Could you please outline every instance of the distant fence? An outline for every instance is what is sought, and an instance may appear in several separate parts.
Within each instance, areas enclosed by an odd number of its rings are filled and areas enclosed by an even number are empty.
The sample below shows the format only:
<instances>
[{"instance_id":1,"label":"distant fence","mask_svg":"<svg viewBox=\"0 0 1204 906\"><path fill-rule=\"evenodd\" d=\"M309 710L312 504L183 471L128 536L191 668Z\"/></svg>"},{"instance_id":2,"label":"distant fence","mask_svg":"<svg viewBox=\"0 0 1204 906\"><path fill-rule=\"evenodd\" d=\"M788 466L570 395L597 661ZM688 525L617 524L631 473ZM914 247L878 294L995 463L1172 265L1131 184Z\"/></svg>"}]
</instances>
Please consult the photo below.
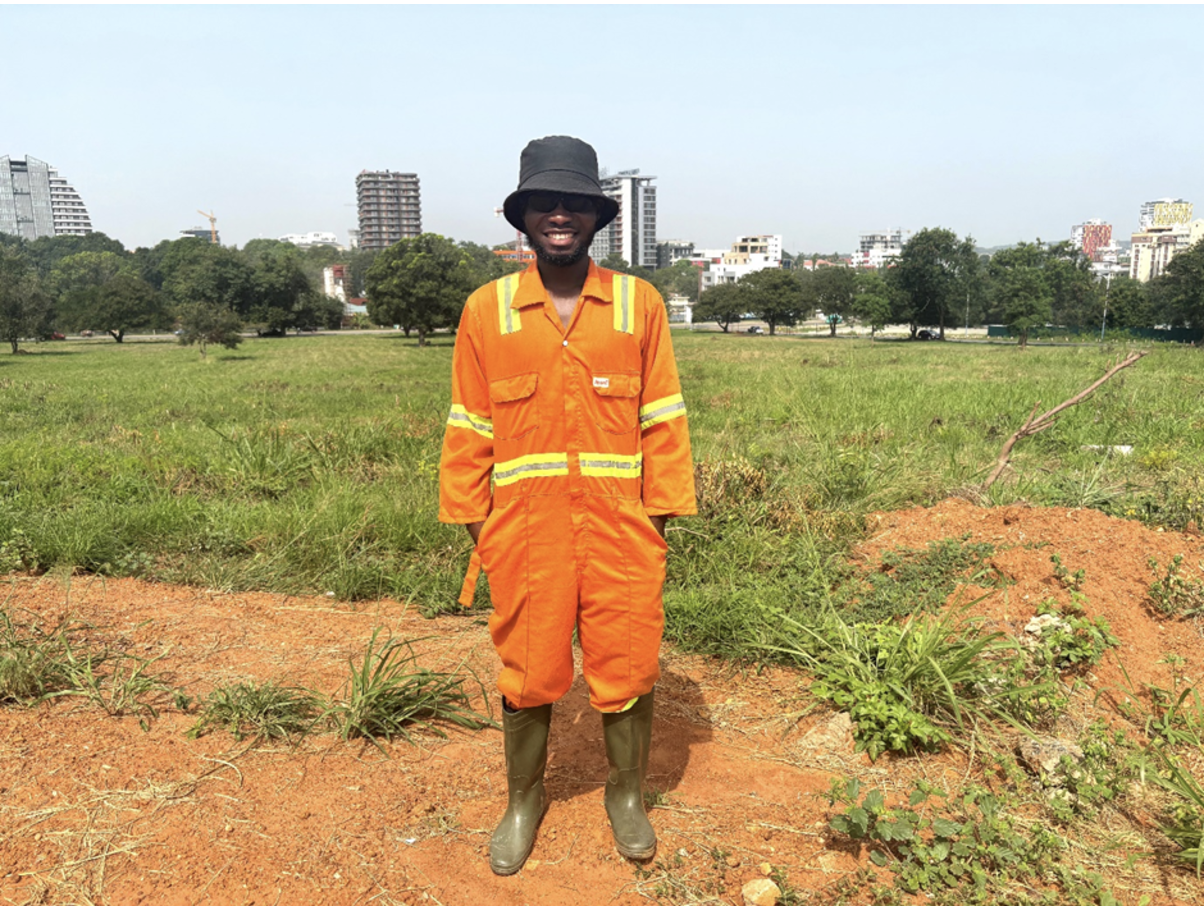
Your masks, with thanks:
<instances>
[{"instance_id":1,"label":"distant fence","mask_svg":"<svg viewBox=\"0 0 1204 906\"><path fill-rule=\"evenodd\" d=\"M1190 344L1199 343L1204 339L1204 329L1192 328L1141 328L1119 331L1113 330L1107 331L1106 338L1113 339L1128 337L1165 342L1173 342ZM1071 339L1080 340L1086 337L1099 336L1099 331L1088 328L1062 327L1042 327L1029 330L1029 339ZM1004 325L987 325L987 338L1018 338L1018 332Z\"/></svg>"}]
</instances>

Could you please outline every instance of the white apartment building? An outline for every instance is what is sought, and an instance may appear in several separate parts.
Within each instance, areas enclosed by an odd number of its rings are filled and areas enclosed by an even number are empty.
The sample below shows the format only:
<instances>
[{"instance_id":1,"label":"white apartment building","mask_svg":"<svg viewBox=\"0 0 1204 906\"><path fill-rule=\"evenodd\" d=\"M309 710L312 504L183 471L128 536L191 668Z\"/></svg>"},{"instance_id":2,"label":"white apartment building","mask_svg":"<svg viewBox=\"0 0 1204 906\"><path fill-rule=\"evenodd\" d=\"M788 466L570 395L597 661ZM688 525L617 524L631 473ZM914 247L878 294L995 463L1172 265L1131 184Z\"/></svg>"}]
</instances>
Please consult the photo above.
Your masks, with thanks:
<instances>
[{"instance_id":1,"label":"white apartment building","mask_svg":"<svg viewBox=\"0 0 1204 906\"><path fill-rule=\"evenodd\" d=\"M16 235L31 240L42 237L69 235L83 236L93 232L88 211L76 190L49 164L31 156L21 159L0 155L0 232Z\"/></svg>"},{"instance_id":2,"label":"white apartment building","mask_svg":"<svg viewBox=\"0 0 1204 906\"><path fill-rule=\"evenodd\" d=\"M603 193L619 202L619 212L615 219L595 235L588 254L598 262L612 254L618 254L629 264L653 269L657 267L656 212L656 187L651 184L656 176L641 176L639 169L629 169L610 175L603 169L599 175Z\"/></svg>"},{"instance_id":3,"label":"white apartment building","mask_svg":"<svg viewBox=\"0 0 1204 906\"><path fill-rule=\"evenodd\" d=\"M901 254L904 243L904 229L889 229L883 231L860 234L858 251L853 255L852 266L860 268L877 269L886 265Z\"/></svg>"},{"instance_id":4,"label":"white apartment building","mask_svg":"<svg viewBox=\"0 0 1204 906\"><path fill-rule=\"evenodd\" d=\"M780 268L782 264L782 235L761 234L737 237L729 250L707 249L698 250L688 260L707 263L709 267L702 275L702 290L723 283L733 283L753 272L770 268Z\"/></svg>"},{"instance_id":5,"label":"white apartment building","mask_svg":"<svg viewBox=\"0 0 1204 906\"><path fill-rule=\"evenodd\" d=\"M288 234L278 237L278 241L290 243L301 248L307 248L315 246L328 246L340 248L336 233L314 231L308 233L300 234Z\"/></svg>"}]
</instances>

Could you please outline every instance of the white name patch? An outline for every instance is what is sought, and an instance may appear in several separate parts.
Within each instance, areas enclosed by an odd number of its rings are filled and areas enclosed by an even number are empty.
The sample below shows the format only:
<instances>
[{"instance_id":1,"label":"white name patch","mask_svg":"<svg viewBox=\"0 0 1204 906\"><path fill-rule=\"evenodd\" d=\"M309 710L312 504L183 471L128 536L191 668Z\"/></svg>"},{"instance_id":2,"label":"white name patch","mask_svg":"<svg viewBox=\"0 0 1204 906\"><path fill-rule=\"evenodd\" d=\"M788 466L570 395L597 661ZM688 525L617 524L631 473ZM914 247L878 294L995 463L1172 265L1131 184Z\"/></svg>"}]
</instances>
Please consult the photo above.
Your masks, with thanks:
<instances>
[{"instance_id":1,"label":"white name patch","mask_svg":"<svg viewBox=\"0 0 1204 906\"><path fill-rule=\"evenodd\" d=\"M595 376L593 379L593 386L596 388L609 388L609 378Z\"/></svg>"}]
</instances>

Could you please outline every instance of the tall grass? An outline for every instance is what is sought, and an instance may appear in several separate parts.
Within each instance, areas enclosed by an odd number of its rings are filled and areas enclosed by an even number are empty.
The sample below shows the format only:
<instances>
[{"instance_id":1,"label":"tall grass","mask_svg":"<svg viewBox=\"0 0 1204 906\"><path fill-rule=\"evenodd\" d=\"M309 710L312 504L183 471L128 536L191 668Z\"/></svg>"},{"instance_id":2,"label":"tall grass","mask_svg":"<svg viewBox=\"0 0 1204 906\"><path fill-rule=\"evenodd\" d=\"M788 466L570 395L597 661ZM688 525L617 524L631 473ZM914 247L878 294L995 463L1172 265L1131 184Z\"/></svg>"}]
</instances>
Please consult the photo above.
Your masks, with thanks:
<instances>
[{"instance_id":1,"label":"tall grass","mask_svg":"<svg viewBox=\"0 0 1204 906\"><path fill-rule=\"evenodd\" d=\"M238 350L199 357L172 344L73 342L0 359L0 569L73 568L222 587L324 593L351 600L389 594L413 602L426 612L452 611L470 546L464 531L436 522L438 459L449 397L451 338L424 350L402 337L350 335L248 341ZM1051 404L1077 391L1102 371L1109 353L1090 347L1015 349L1010 347L749 337L674 332L701 485L712 479L702 517L673 522L669 597L674 614L729 610L735 647L763 632L730 612L729 602L815 598L829 564L860 534L867 511L930 503L981 480L999 445L1037 400ZM1175 526L1201 517L1204 497L1178 476L1198 475L1204 456L1204 424L1194 404L1200 359L1194 350L1161 348L1016 451L1011 476L990 489L993 502L1086 504ZM1130 457L1087 448L1133 445Z\"/></svg>"}]
</instances>

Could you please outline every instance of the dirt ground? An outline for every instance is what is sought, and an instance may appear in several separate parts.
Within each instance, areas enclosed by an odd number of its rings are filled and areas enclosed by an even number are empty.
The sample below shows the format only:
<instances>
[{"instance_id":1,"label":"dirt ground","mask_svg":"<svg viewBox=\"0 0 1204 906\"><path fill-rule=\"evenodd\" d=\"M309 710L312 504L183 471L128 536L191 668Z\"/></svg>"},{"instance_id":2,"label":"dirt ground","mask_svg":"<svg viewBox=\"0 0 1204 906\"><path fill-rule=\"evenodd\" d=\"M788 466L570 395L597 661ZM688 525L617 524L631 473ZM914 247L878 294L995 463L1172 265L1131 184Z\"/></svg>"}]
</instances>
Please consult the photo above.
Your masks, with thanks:
<instances>
[{"instance_id":1,"label":"dirt ground","mask_svg":"<svg viewBox=\"0 0 1204 906\"><path fill-rule=\"evenodd\" d=\"M606 768L600 724L580 679L554 712L547 784L552 800L532 857L521 874L505 879L492 876L487 862L488 837L505 804L500 732L449 729L446 740L426 731L386 746L388 758L370 745L319 735L298 744L245 746L220 729L194 740L185 736L196 715L178 711L166 697L159 717L141 726L136 716L116 718L65 699L33 709L0 708L0 903L193 904L579 904L648 904L658 893L670 902L741 903L740 886L771 868L783 870L796 891L819 891L813 902L834 902L838 883L866 864L866 853L828 836L826 792L833 777L855 774L868 783L904 790L916 776L955 788L982 768L972 752L876 761L854 753L850 738L823 732L832 715L807 709L799 675L783 670L747 671L665 650L649 780L662 795L651 816L661 841L656 863L641 875L614 850L601 801ZM266 594L234 594L126 580L9 576L8 607L20 617L79 617L144 657L163 655L154 669L198 699L218 684L267 678L335 693L376 627L417 640L423 665L435 669L474 668L490 687L498 665L481 618L427 620L393 600L353 605ZM1181 655L1187 677L1204 676L1204 649L1196 623L1155 617L1147 605L1151 556L1166 564L1177 552L1193 570L1204 557L1204 542L1197 536L1158 531L1088 510L981 508L951 499L935 507L879 514L860 556L873 563L883 550L965 535L997 546L991 564L1013 581L974 606L977 614L1017 633L1045 597L1067 599L1049 560L1056 551L1069 571L1084 569L1088 616L1104 616L1122 643L1087 679L1103 709L1130 684L1171 685L1165 654ZM1103 814L1098 827L1126 842L1117 852L1084 853L1085 862L1106 873L1123 904L1148 895L1153 906L1200 901L1201 883L1163 857L1125 866L1128 853L1165 849L1165 841L1139 834L1117 814Z\"/></svg>"}]
</instances>

